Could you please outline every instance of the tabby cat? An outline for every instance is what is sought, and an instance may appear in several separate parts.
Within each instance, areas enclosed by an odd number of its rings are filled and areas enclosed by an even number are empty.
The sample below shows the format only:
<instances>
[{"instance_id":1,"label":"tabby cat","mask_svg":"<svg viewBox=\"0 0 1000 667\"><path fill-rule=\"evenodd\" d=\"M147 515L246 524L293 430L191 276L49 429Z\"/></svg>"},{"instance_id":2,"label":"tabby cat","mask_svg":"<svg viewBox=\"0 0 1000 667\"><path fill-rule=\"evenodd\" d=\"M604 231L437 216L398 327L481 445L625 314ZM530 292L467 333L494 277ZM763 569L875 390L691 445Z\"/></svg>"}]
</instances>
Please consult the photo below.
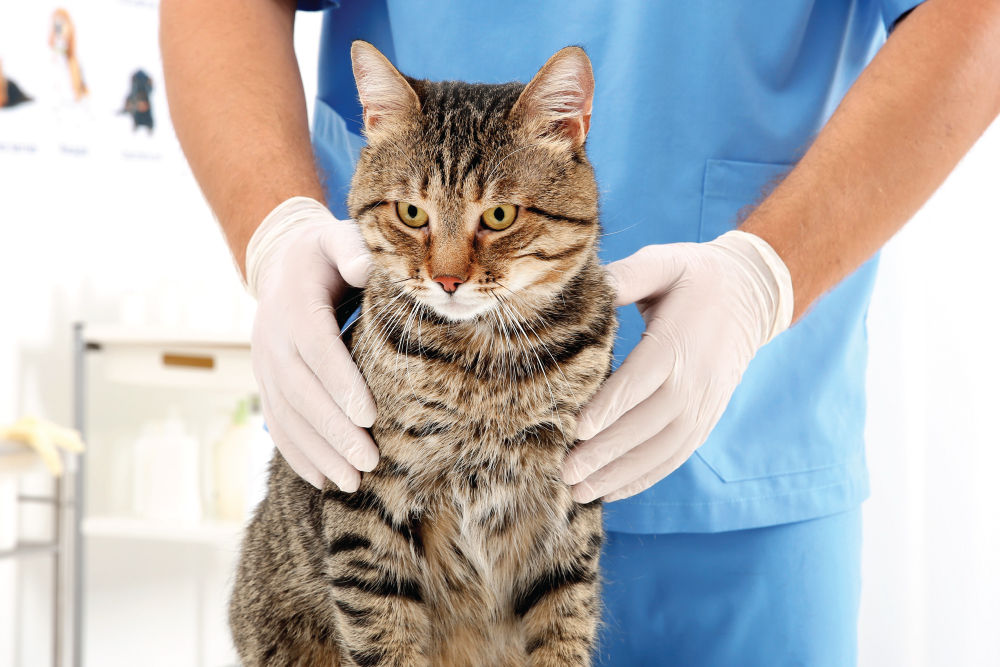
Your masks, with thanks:
<instances>
[{"instance_id":1,"label":"tabby cat","mask_svg":"<svg viewBox=\"0 0 1000 667\"><path fill-rule=\"evenodd\" d=\"M243 665L463 666L589 666L599 618L599 554L603 536L600 503L577 504L559 473L574 436L579 412L609 374L615 328L613 293L595 254L599 234L597 185L584 151L593 93L592 67L583 50L571 46L556 53L530 82L494 85L416 80L401 75L375 47L359 40L351 49L368 143L361 153L347 204L373 256L373 269L349 346L375 397L379 415L371 431L382 455L376 469L363 475L359 491L346 494L330 483L320 492L297 476L279 454L274 457L267 496L247 529L230 609L231 626Z\"/></svg>"}]
</instances>

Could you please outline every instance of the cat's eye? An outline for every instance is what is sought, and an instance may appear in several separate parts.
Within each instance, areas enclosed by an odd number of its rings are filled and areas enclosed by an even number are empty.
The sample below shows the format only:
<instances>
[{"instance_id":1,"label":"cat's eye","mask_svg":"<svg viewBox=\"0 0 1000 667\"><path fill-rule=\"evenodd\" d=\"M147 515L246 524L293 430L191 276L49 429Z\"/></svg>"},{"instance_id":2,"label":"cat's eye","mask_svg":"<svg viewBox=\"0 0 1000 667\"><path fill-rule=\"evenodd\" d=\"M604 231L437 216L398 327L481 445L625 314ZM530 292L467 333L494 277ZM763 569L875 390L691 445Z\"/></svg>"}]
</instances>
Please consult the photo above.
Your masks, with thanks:
<instances>
[{"instance_id":1,"label":"cat's eye","mask_svg":"<svg viewBox=\"0 0 1000 667\"><path fill-rule=\"evenodd\" d=\"M411 203L405 202L398 202L396 208L398 216L403 223L412 228L420 228L427 224L429 215L423 209Z\"/></svg>"},{"instance_id":2,"label":"cat's eye","mask_svg":"<svg viewBox=\"0 0 1000 667\"><path fill-rule=\"evenodd\" d=\"M517 208L509 204L505 204L490 208L483 213L481 217L482 223L490 229L498 231L508 228L514 221L517 215Z\"/></svg>"}]
</instances>

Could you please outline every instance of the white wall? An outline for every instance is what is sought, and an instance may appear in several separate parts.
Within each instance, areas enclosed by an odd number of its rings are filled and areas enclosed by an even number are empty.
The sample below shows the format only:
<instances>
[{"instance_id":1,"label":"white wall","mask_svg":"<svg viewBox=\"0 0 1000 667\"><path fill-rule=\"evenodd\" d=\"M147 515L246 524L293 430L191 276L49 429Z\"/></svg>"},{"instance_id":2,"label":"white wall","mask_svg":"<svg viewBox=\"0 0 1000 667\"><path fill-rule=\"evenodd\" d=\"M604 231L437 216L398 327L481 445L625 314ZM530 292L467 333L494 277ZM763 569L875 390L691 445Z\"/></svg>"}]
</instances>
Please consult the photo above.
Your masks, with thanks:
<instances>
[{"instance_id":1,"label":"white wall","mask_svg":"<svg viewBox=\"0 0 1000 667\"><path fill-rule=\"evenodd\" d=\"M77 107L60 92L66 72L47 47L50 3L5 3L0 6L0 56L6 74L38 99L37 103L0 111L0 424L30 413L64 424L72 423L71 326L76 320L94 324L126 324L207 333L249 332L254 303L244 292L225 242L189 171L170 128L156 41L157 0L61 0L77 24L79 57L91 96ZM149 664L194 666L198 647L192 631L199 602L216 617L204 625L220 637L198 637L211 666L224 664L232 657L224 631L224 603L232 555L188 547L170 551L138 545L123 553L124 544L103 539L89 543L88 582L91 592L87 665L134 665L136 652L115 654L110 646L128 647L137 627L149 628L159 651ZM18 655L17 667L49 664L49 562L43 556L19 564L20 595L14 615L24 623L17 647L3 645L11 634L0 632L0 666ZM127 92L128 77L139 66L153 77L154 137L132 133L128 117L115 115ZM296 40L310 106L315 87L320 15L299 13ZM158 572L192 575L139 590L115 589L114 580L132 581L143 566ZM44 538L48 524L29 525L30 536ZM0 581L0 608L9 604L7 588ZM207 567L206 584L199 588L196 574ZM43 492L44 480L32 482Z\"/></svg>"},{"instance_id":2,"label":"white wall","mask_svg":"<svg viewBox=\"0 0 1000 667\"><path fill-rule=\"evenodd\" d=\"M91 95L82 105L54 104L49 89L61 86L65 73L47 47L48 3L18 3L0 14L0 55L6 72L39 101L0 113L0 248L0 306L6 326L0 328L0 422L31 411L65 423L71 418L70 385L71 323L78 320L94 323L128 323L227 331L244 328L252 315L252 301L244 295L223 240L184 161L171 130L156 45L156 2L77 1L65 3L77 24L79 58ZM152 138L131 131L129 118L115 114L126 94L129 73L138 66L148 71L154 82L153 107L156 130ZM18 145L32 147L33 151L14 150Z\"/></svg>"},{"instance_id":3,"label":"white wall","mask_svg":"<svg viewBox=\"0 0 1000 667\"><path fill-rule=\"evenodd\" d=\"M869 317L870 341L868 451L873 493L865 508L861 662L867 667L894 665L921 667L956 665L1000 665L1000 494L1000 431L996 420L1000 406L1000 193L1000 125L997 121L928 204L886 248Z\"/></svg>"}]
</instances>

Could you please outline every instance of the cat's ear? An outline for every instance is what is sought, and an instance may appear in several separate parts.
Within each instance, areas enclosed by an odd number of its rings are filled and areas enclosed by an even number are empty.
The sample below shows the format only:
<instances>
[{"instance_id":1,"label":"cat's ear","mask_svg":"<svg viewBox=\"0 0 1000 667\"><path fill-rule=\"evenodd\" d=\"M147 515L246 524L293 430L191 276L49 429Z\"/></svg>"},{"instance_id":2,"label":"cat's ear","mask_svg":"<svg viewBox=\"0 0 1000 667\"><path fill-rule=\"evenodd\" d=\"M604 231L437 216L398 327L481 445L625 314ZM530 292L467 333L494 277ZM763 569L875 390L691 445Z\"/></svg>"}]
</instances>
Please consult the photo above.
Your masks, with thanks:
<instances>
[{"instance_id":1,"label":"cat's ear","mask_svg":"<svg viewBox=\"0 0 1000 667\"><path fill-rule=\"evenodd\" d=\"M594 90L594 79L590 61L583 49L572 46L562 49L552 56L533 78L522 92L511 111L511 118L520 121L528 131L541 136L562 138L568 140L575 146L583 143L589 130Z\"/></svg>"},{"instance_id":2,"label":"cat's ear","mask_svg":"<svg viewBox=\"0 0 1000 667\"><path fill-rule=\"evenodd\" d=\"M402 75L379 50L369 43L361 40L357 40L352 43L351 51L352 65L363 113L364 128L367 135L376 129L380 131L390 128L420 110L420 101L414 90Z\"/></svg>"}]
</instances>

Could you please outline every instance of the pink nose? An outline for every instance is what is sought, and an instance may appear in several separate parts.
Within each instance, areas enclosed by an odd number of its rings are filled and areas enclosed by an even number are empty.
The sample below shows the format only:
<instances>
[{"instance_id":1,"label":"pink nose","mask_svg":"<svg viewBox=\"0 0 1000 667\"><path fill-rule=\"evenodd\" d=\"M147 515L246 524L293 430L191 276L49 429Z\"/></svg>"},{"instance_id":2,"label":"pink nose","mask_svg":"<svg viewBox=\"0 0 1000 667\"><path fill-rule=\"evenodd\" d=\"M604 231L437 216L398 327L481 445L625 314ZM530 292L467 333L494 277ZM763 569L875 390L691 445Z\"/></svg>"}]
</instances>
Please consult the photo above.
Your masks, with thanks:
<instances>
[{"instance_id":1,"label":"pink nose","mask_svg":"<svg viewBox=\"0 0 1000 667\"><path fill-rule=\"evenodd\" d=\"M434 281L439 283L446 292L450 294L455 292L458 286L464 282L462 279L455 276L446 275L442 276L437 276L433 278Z\"/></svg>"}]
</instances>

